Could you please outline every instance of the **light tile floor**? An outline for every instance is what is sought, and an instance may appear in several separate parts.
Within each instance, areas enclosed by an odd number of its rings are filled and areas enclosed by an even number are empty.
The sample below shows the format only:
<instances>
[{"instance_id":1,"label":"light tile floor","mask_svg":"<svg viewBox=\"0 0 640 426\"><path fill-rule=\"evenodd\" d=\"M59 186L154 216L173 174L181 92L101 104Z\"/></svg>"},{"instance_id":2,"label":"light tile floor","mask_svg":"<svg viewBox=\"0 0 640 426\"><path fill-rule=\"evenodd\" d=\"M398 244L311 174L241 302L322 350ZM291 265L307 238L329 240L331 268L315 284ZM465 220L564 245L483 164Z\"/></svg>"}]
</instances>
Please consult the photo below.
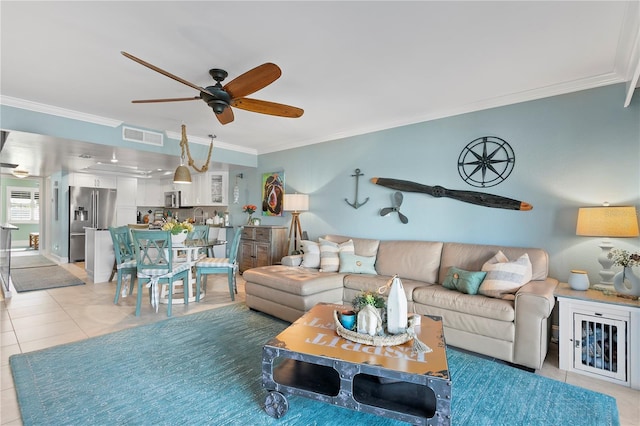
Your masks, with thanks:
<instances>
[{"instance_id":1,"label":"light tile floor","mask_svg":"<svg viewBox=\"0 0 640 426\"><path fill-rule=\"evenodd\" d=\"M95 284L88 280L82 264L61 265L85 281L87 285L18 294L7 300L0 299L1 362L0 371L1 386L0 425L22 425L20 414L8 360L10 355L37 350L161 320L166 319L166 306L161 305L157 315L148 305L139 318L135 316L135 297L122 298L119 305L114 305L115 282ZM622 426L640 425L640 391L564 371L558 369L558 345L552 345L543 368L535 373L613 396L617 401ZM225 276L210 278L207 297L200 303L190 303L187 307L178 304L173 307L173 316L180 316L231 304ZM237 301L244 302L244 280L239 276Z\"/></svg>"}]
</instances>

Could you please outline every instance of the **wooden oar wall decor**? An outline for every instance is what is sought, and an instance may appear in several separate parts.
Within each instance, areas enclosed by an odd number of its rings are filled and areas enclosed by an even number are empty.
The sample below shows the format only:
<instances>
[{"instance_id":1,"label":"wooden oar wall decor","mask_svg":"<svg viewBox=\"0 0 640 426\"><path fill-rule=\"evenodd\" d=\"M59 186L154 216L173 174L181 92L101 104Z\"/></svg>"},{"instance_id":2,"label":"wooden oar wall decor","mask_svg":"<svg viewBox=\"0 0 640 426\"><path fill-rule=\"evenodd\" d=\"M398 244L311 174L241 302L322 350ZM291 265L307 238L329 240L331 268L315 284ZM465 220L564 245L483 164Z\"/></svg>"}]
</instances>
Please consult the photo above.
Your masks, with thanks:
<instances>
[{"instance_id":1,"label":"wooden oar wall decor","mask_svg":"<svg viewBox=\"0 0 640 426\"><path fill-rule=\"evenodd\" d=\"M399 191L422 193L430 195L438 198L445 197L472 204L488 207L515 210L527 211L532 210L533 206L528 203L496 195L472 191L451 190L440 186L429 186L409 181L387 178L373 177L370 181L375 184Z\"/></svg>"}]
</instances>

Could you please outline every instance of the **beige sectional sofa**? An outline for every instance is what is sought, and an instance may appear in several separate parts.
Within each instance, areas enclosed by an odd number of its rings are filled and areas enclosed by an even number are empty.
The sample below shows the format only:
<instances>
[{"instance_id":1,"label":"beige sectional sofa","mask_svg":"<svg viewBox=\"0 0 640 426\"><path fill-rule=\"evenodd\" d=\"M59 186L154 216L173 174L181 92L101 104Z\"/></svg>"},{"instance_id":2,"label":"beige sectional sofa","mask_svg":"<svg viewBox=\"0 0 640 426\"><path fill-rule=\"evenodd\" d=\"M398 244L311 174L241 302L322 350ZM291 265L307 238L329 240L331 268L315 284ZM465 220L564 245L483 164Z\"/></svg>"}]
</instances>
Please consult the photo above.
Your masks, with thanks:
<instances>
[{"instance_id":1,"label":"beige sectional sofa","mask_svg":"<svg viewBox=\"0 0 640 426\"><path fill-rule=\"evenodd\" d=\"M385 241L329 235L324 239L338 243L351 239L357 256L375 257L375 274L327 272L299 266L302 256L289 256L283 259L283 264L256 268L245 271L243 276L246 281L246 303L251 308L293 322L318 302L341 303L349 305L355 296L363 290L375 291L396 274L401 278L408 302L409 312L442 316L447 344L534 369L540 368L547 353L551 316L554 305L554 290L558 282L548 276L548 255L543 249L442 242L418 241ZM521 287L510 300L477 294L467 294L442 286L451 266L468 271L479 271L499 250L511 260L527 254L531 263L531 280Z\"/></svg>"}]
</instances>

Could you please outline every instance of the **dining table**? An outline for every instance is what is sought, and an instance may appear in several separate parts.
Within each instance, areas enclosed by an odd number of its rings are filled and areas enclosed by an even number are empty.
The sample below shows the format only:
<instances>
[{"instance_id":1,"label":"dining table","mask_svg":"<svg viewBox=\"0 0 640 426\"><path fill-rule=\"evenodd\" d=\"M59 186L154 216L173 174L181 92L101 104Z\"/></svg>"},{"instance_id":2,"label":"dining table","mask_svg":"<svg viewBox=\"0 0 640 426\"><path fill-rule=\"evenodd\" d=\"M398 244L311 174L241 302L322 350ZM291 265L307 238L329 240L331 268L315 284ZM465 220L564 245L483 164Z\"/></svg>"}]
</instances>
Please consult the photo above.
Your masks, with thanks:
<instances>
[{"instance_id":1,"label":"dining table","mask_svg":"<svg viewBox=\"0 0 640 426\"><path fill-rule=\"evenodd\" d=\"M196 263L208 254L213 252L213 247L226 244L227 242L223 240L202 241L200 240L186 240L181 244L173 244L172 247L174 263L180 263L185 262L190 265L188 272L189 295L188 301L193 303L196 299L196 282L193 274ZM172 304L179 304L184 303L184 291L180 292L176 292L174 287L174 292L172 300ZM168 304L168 290L163 284L159 298L159 303ZM204 299L205 293L204 286L201 289L200 300Z\"/></svg>"}]
</instances>

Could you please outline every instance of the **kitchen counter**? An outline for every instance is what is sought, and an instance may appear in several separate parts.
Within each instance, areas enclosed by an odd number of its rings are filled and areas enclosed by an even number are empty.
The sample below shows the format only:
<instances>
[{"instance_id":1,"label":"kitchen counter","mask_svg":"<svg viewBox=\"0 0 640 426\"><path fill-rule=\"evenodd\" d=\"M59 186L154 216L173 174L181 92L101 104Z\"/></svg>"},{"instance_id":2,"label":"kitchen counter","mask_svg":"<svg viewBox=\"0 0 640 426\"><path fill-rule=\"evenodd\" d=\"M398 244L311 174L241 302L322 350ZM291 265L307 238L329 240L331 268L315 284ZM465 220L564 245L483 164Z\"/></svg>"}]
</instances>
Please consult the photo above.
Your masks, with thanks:
<instances>
[{"instance_id":1,"label":"kitchen counter","mask_svg":"<svg viewBox=\"0 0 640 426\"><path fill-rule=\"evenodd\" d=\"M115 260L115 255L111 236L109 230L100 230L93 228L86 228L85 261L85 269L89 278L95 283L105 283L109 281Z\"/></svg>"}]
</instances>

